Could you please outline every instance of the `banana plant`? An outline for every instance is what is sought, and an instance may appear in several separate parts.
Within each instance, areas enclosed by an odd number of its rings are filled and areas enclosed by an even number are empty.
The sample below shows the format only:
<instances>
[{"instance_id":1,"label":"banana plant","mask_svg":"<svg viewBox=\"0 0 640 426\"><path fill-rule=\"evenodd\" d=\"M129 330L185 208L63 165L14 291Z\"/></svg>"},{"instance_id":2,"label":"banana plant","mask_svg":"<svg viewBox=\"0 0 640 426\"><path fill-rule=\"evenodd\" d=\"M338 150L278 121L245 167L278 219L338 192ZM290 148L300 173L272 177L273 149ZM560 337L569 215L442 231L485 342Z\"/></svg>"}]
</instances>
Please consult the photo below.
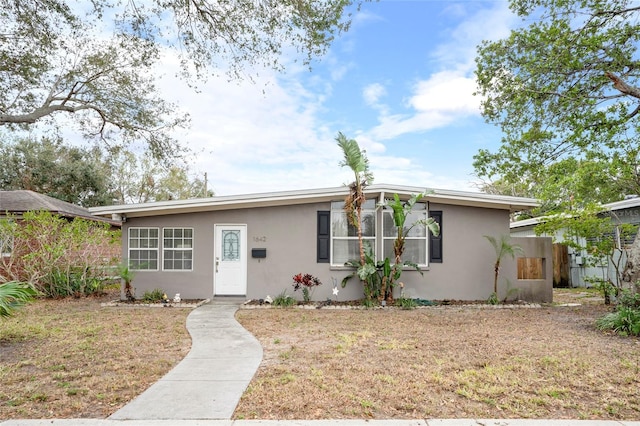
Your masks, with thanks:
<instances>
[{"instance_id":1,"label":"banana plant","mask_svg":"<svg viewBox=\"0 0 640 426\"><path fill-rule=\"evenodd\" d=\"M382 280L382 278L379 272L384 266L384 261L375 262L375 257L373 249L369 243L365 241L364 244L364 262L353 260L346 262L344 266L356 267L355 271L344 278L341 283L342 287L344 288L350 279L357 276L364 285L364 292L367 302L379 297Z\"/></svg>"},{"instance_id":2,"label":"banana plant","mask_svg":"<svg viewBox=\"0 0 640 426\"><path fill-rule=\"evenodd\" d=\"M386 200L378 206L391 208L393 212L392 217L397 231L397 235L394 241L394 252L395 260L388 275L388 279L384 282L381 291L383 298L390 302L393 301L393 288L401 276L403 267L411 267L422 273L418 265L412 262L402 260L402 256L404 252L406 237L413 228L418 225L422 225L426 227L428 231L437 236L440 229L438 223L432 218L419 219L405 228L405 224L414 206L417 202L429 193L425 192L413 195L406 201L402 201L398 194L394 194L393 200Z\"/></svg>"}]
</instances>

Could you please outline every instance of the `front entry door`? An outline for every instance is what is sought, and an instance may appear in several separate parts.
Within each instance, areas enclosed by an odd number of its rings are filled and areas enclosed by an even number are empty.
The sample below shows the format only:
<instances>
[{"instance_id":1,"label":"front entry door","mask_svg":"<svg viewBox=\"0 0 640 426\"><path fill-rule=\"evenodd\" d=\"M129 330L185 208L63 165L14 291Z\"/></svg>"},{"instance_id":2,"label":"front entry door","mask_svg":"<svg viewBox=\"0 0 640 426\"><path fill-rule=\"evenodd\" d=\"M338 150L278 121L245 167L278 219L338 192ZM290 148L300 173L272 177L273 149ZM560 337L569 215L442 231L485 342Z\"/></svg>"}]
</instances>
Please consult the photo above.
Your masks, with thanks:
<instances>
[{"instance_id":1,"label":"front entry door","mask_svg":"<svg viewBox=\"0 0 640 426\"><path fill-rule=\"evenodd\" d=\"M246 235L247 225L215 225L214 282L214 295L246 295L247 281L247 239Z\"/></svg>"}]
</instances>

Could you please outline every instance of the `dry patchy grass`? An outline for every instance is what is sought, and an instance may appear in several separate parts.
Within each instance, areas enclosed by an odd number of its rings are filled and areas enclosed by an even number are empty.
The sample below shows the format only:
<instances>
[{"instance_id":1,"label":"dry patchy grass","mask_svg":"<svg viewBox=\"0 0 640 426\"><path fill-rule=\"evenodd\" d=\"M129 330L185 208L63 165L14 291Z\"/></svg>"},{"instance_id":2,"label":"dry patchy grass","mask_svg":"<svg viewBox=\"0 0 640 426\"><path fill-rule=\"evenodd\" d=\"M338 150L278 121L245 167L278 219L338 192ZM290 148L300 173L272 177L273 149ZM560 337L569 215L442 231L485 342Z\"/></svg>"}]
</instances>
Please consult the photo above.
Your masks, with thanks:
<instances>
[{"instance_id":1,"label":"dry patchy grass","mask_svg":"<svg viewBox=\"0 0 640 426\"><path fill-rule=\"evenodd\" d=\"M93 298L54 300L39 300L18 311L15 317L0 322L0 418L99 418L106 417L131 400L160 378L188 353L191 343L185 324L188 309L101 308L100 303L117 297L113 293L102 298Z\"/></svg>"},{"instance_id":2,"label":"dry patchy grass","mask_svg":"<svg viewBox=\"0 0 640 426\"><path fill-rule=\"evenodd\" d=\"M640 415L640 338L622 338L595 330L593 321L608 310L600 304L578 307L545 307L541 309L482 309L451 307L414 310L302 310L292 309L242 310L236 315L240 322L259 338L264 348L264 361L236 410L235 418L292 419L355 418L410 418L451 417L639 419ZM146 389L186 355L191 344L184 324L190 309L100 308L100 302L115 298L113 294L104 298L40 300L21 310L14 318L0 321L0 419L29 418L106 417ZM570 290L556 299L563 302L592 300L590 294Z\"/></svg>"},{"instance_id":3,"label":"dry patchy grass","mask_svg":"<svg viewBox=\"0 0 640 426\"><path fill-rule=\"evenodd\" d=\"M451 307L413 310L304 310L292 309L240 310L236 318L259 339L264 348L263 362L236 410L233 418L284 419L369 418L529 418L636 419L640 417L640 339L623 338L596 330L593 321L607 311L603 305L587 305L579 307L545 307L538 309L482 309Z\"/></svg>"}]
</instances>

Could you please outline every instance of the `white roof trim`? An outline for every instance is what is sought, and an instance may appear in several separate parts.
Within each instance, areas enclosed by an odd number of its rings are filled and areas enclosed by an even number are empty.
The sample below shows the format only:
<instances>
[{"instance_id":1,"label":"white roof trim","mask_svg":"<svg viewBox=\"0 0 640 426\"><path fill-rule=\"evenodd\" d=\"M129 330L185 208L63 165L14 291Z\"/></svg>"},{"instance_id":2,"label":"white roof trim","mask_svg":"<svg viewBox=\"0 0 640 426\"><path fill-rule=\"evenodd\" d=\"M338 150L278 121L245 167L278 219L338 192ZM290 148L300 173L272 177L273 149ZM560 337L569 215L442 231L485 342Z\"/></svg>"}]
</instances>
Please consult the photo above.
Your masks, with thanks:
<instances>
[{"instance_id":1,"label":"white roof trim","mask_svg":"<svg viewBox=\"0 0 640 426\"><path fill-rule=\"evenodd\" d=\"M622 210L627 208L640 207L640 197L635 197L627 199L602 205L602 212ZM516 229L524 227L533 226L537 225L545 221L548 216L542 216L513 222L509 225L511 229Z\"/></svg>"},{"instance_id":2,"label":"white roof trim","mask_svg":"<svg viewBox=\"0 0 640 426\"><path fill-rule=\"evenodd\" d=\"M214 197L135 204L98 207L90 208L92 214L100 216L124 215L128 217L136 217L235 209L253 207L265 207L334 201L344 198L348 193L348 186L339 187L276 192ZM398 186L380 184L367 187L365 191L368 194L383 194L387 196L394 193L406 196L428 190L427 200L436 203L503 209L513 211L530 209L539 205L535 199L494 195L479 193L449 190L429 189L422 187Z\"/></svg>"},{"instance_id":3,"label":"white roof trim","mask_svg":"<svg viewBox=\"0 0 640 426\"><path fill-rule=\"evenodd\" d=\"M640 197L631 198L619 201L606 204L603 205L603 208L612 211L628 208L636 207L640 206Z\"/></svg>"}]
</instances>

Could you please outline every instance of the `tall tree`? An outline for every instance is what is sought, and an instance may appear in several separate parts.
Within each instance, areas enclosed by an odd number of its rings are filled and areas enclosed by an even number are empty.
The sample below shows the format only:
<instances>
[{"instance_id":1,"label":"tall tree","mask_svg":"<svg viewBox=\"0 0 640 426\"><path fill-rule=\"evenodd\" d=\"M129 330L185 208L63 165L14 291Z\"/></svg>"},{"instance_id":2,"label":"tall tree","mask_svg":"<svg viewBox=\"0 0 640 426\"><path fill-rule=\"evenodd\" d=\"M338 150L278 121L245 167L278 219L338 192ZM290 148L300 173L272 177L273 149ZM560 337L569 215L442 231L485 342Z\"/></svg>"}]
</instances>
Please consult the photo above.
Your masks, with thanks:
<instances>
[{"instance_id":1,"label":"tall tree","mask_svg":"<svg viewBox=\"0 0 640 426\"><path fill-rule=\"evenodd\" d=\"M616 182L618 193L640 193L640 147L636 140L640 125L640 62L638 52L640 37L640 8L630 0L510 0L510 8L526 22L521 28L514 29L508 38L496 41L485 41L479 46L476 71L479 87L478 94L482 96L482 112L487 121L497 124L503 131L502 145L496 153L482 150L476 155L474 165L480 177L500 177L509 182L517 182L520 177L536 176L540 168L561 160L571 159L608 165L612 180ZM635 282L640 276L640 238L636 238L637 245L630 263L630 282ZM595 191L591 195L592 199L605 198Z\"/></svg>"},{"instance_id":2,"label":"tall tree","mask_svg":"<svg viewBox=\"0 0 640 426\"><path fill-rule=\"evenodd\" d=\"M367 302L371 302L378 288L375 282L377 274L373 248L363 239L363 229L362 210L366 200L365 188L373 182L373 175L369 169L369 163L365 150L361 149L356 140L347 138L342 133L338 133L336 140L344 155L344 160L339 164L343 167L348 167L354 172L354 180L349 186L349 192L345 199L344 208L347 217L348 223L356 229L358 239L359 257L359 263L355 273L361 280ZM343 287L350 276L342 280ZM347 262L355 266L352 262Z\"/></svg>"},{"instance_id":3,"label":"tall tree","mask_svg":"<svg viewBox=\"0 0 640 426\"><path fill-rule=\"evenodd\" d=\"M365 265L365 251L362 230L362 208L366 200L364 189L373 182L373 175L369 169L369 163L365 150L361 150L356 140L352 139L347 139L342 133L338 133L336 140L343 152L344 160L339 164L343 167L348 167L354 172L354 180L349 186L350 191L345 200L345 209L349 223L356 228L359 242L360 260L361 265Z\"/></svg>"},{"instance_id":4,"label":"tall tree","mask_svg":"<svg viewBox=\"0 0 640 426\"><path fill-rule=\"evenodd\" d=\"M9 142L0 141L0 190L14 190L25 189L45 194L64 201L88 207L110 204L112 199L109 189L109 170L105 166L99 149L67 146L59 139L42 138L38 140L30 137L26 137Z\"/></svg>"},{"instance_id":5,"label":"tall tree","mask_svg":"<svg viewBox=\"0 0 640 426\"><path fill-rule=\"evenodd\" d=\"M125 0L78 2L69 0L0 0L0 93L0 126L22 127L64 113L78 124L86 136L114 142L144 140L156 154L173 154L179 148L169 132L173 127L186 125L188 118L176 113L176 108L162 100L154 86L153 69L164 50L169 49L181 58L185 74L201 78L210 70L225 67L232 78L244 78L248 67L260 65L282 70L281 52L290 45L300 52L305 63L325 52L335 35L349 28L349 17L345 10L353 0L242 0L225 2L209 0Z\"/></svg>"},{"instance_id":6,"label":"tall tree","mask_svg":"<svg viewBox=\"0 0 640 426\"><path fill-rule=\"evenodd\" d=\"M206 187L204 180L197 177L192 177L188 166L178 163L167 166L148 152L137 155L131 151L123 150L114 150L107 159L111 172L111 178L110 182L115 203L119 204L132 203L140 203L194 198L211 197L215 194L211 189Z\"/></svg>"},{"instance_id":7,"label":"tall tree","mask_svg":"<svg viewBox=\"0 0 640 426\"><path fill-rule=\"evenodd\" d=\"M87 207L105 205L193 198L214 196L213 191L207 188L203 178L194 177L186 164L178 162L168 165L157 159L148 151L140 155L121 149L115 149L107 154L96 146L91 148L77 147L64 144L62 140L46 138L37 139L26 137L12 141L0 142L0 190L14 190L25 189L45 194L61 200Z\"/></svg>"}]
</instances>

